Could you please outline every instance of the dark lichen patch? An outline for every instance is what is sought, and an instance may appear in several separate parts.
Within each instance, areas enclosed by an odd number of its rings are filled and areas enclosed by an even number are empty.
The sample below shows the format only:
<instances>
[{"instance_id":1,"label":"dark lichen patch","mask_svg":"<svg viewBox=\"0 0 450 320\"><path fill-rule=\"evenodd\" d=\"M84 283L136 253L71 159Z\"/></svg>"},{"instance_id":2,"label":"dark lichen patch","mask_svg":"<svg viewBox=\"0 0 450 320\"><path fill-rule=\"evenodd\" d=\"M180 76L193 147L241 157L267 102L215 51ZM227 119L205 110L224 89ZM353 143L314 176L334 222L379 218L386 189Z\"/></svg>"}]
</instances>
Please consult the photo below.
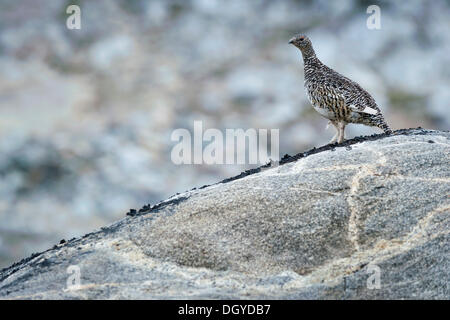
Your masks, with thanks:
<instances>
[{"instance_id":1,"label":"dark lichen patch","mask_svg":"<svg viewBox=\"0 0 450 320\"><path fill-rule=\"evenodd\" d=\"M180 197L170 200L166 201L162 201L155 205L151 206L150 204L146 205L139 210L137 214L136 212L134 215L135 216L141 215L153 212L157 212L166 207L170 205L177 205L181 202L185 201L190 197L188 196L180 196Z\"/></svg>"},{"instance_id":2,"label":"dark lichen patch","mask_svg":"<svg viewBox=\"0 0 450 320\"><path fill-rule=\"evenodd\" d=\"M126 213L127 216L135 216L137 213L136 209L130 209L129 212Z\"/></svg>"},{"instance_id":3,"label":"dark lichen patch","mask_svg":"<svg viewBox=\"0 0 450 320\"><path fill-rule=\"evenodd\" d=\"M231 181L237 180L253 174L261 172L261 171L263 168L267 168L271 166L272 162L270 162L260 167L252 169L250 169L240 173L239 175L229 178L223 180L218 183L227 183Z\"/></svg>"}]
</instances>

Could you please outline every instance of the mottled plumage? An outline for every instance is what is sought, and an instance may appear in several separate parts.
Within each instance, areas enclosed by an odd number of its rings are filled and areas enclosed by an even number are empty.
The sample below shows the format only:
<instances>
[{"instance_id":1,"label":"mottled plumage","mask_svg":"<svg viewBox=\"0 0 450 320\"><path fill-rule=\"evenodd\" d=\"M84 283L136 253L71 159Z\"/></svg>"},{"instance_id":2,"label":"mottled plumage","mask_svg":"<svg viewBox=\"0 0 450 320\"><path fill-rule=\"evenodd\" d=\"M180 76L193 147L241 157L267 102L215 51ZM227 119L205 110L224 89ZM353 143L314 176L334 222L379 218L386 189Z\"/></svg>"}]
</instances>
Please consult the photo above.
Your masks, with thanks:
<instances>
[{"instance_id":1,"label":"mottled plumage","mask_svg":"<svg viewBox=\"0 0 450 320\"><path fill-rule=\"evenodd\" d=\"M289 43L294 45L301 50L304 63L304 85L308 98L316 111L329 120L336 127L337 133L330 142L338 141L340 144L344 139L344 132L345 126L349 123L355 123L378 127L382 129L387 133L391 133L391 130L385 121L375 101L369 93L362 88L355 82L340 74L322 63L316 56L311 42L309 38L303 35L299 35L291 39Z\"/></svg>"}]
</instances>

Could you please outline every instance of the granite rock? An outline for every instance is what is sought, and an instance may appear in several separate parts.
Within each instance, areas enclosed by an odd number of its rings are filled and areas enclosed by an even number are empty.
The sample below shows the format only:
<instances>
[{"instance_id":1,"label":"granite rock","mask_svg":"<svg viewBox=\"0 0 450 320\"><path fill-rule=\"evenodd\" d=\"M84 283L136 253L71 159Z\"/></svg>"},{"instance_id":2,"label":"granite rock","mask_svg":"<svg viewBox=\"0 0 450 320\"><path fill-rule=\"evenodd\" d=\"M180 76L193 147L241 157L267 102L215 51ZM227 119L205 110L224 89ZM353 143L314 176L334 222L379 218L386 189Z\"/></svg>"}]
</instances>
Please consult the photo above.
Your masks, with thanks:
<instances>
[{"instance_id":1,"label":"granite rock","mask_svg":"<svg viewBox=\"0 0 450 320\"><path fill-rule=\"evenodd\" d=\"M270 164L236 178L174 196L156 205L148 207L96 232L57 245L0 271L0 298L5 299L399 299L450 299L450 165L450 133L419 129L397 131L391 136L379 135L349 140L339 145L329 145L292 157L284 157L282 165ZM79 286L74 286L72 281L79 271Z\"/></svg>"}]
</instances>

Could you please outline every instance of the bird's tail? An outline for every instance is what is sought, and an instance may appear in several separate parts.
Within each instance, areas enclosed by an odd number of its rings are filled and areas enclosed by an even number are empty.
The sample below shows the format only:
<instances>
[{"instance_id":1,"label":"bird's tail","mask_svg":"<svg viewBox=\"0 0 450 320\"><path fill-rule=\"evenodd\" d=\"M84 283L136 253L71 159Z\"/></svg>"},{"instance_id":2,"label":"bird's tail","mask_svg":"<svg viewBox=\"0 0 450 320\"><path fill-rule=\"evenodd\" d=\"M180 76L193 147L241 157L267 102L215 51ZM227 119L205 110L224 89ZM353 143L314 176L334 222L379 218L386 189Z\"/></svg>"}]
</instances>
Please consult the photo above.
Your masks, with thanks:
<instances>
[{"instance_id":1,"label":"bird's tail","mask_svg":"<svg viewBox=\"0 0 450 320\"><path fill-rule=\"evenodd\" d=\"M390 134L392 133L392 130L385 121L384 119L380 119L380 122L378 126L380 128L385 132L383 133Z\"/></svg>"}]
</instances>

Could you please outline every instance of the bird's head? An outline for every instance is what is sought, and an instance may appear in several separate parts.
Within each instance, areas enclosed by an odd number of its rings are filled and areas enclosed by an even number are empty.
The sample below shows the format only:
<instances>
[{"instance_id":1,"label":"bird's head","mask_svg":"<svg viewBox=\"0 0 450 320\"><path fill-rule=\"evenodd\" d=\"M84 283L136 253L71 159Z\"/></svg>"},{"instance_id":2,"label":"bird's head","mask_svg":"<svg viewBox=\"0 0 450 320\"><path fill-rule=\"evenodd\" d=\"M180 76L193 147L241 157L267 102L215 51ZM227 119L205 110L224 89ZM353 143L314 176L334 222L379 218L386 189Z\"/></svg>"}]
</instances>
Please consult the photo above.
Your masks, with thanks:
<instances>
[{"instance_id":1,"label":"bird's head","mask_svg":"<svg viewBox=\"0 0 450 320\"><path fill-rule=\"evenodd\" d=\"M289 44L291 44L300 49L304 58L315 57L315 53L313 49L311 40L305 35L301 34L295 36L289 40Z\"/></svg>"},{"instance_id":2,"label":"bird's head","mask_svg":"<svg viewBox=\"0 0 450 320\"><path fill-rule=\"evenodd\" d=\"M291 44L303 51L303 50L308 48L312 46L312 44L309 38L305 35L300 34L295 36L289 40L289 44Z\"/></svg>"}]
</instances>

